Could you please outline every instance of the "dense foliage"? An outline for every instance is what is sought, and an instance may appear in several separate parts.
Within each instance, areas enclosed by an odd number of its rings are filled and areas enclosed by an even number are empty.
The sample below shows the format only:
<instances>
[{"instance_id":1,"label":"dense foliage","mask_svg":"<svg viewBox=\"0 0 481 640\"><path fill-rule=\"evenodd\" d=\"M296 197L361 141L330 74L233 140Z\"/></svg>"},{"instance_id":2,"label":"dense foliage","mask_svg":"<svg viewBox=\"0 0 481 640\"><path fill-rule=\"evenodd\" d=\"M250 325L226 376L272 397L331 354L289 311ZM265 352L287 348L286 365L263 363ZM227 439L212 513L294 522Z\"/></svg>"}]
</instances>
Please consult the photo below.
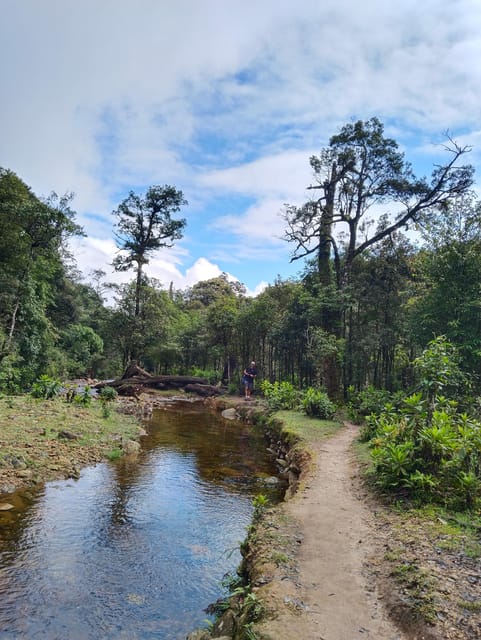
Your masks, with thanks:
<instances>
[{"instance_id":1,"label":"dense foliage","mask_svg":"<svg viewBox=\"0 0 481 640\"><path fill-rule=\"evenodd\" d=\"M341 401L372 388L393 391L409 388L416 382L412 361L435 335L444 335L459 349L461 368L472 376L475 388L481 365L481 294L480 290L481 262L480 205L470 191L472 168L456 163L466 151L452 143L447 164L436 168L430 181L415 178L394 141L384 137L382 123L375 119L346 126L311 163L321 196L300 210L288 209L289 239L297 242L297 253L315 256L297 280L277 280L254 299L247 296L244 287L222 275L179 292L147 277L143 269L154 252L180 238L186 220L173 218L186 203L182 193L172 186L150 187L142 197L131 192L114 212L119 253L114 262L117 269L135 269L133 281L117 287L104 281L105 274L94 272L90 283L81 282L66 248L69 236L83 232L75 223L69 195L41 200L11 171L0 170L0 385L5 391L26 388L42 374L61 378L81 376L105 377L117 375L133 359L154 373L203 373L213 382L222 381L237 390L245 363L255 357L262 381L287 382L299 389L326 389L331 400ZM381 217L374 228L366 216L371 205L394 203L399 209L391 221ZM425 243L414 247L400 231L407 222L415 223ZM338 224L348 226L348 235L334 233ZM109 289L115 305L106 305L104 295Z\"/></svg>"},{"instance_id":2,"label":"dense foliage","mask_svg":"<svg viewBox=\"0 0 481 640\"><path fill-rule=\"evenodd\" d=\"M449 499L470 506L479 496L479 435L477 398L481 395L481 205L472 191L473 168L459 163L469 150L447 141L448 162L436 166L430 179L416 177L394 140L385 137L382 124L374 119L345 126L312 161L315 199L301 207L286 207L286 239L294 244L293 259L305 258L304 271L297 279L277 280L255 298L247 296L245 287L223 275L182 290L168 289L146 275L144 267L158 248L167 247L181 237L186 220L173 217L187 204L182 193L172 186L150 187L142 197L132 191L114 212L118 254L113 263L118 270L134 270L134 278L125 285L110 285L101 271L92 272L90 283L82 280L68 251L68 238L82 232L71 209L72 195L39 198L20 178L6 168L0 170L0 392L16 392L29 389L42 396L56 392L52 381L83 376L105 378L119 375L132 360L154 373L189 373L206 377L213 384L222 381L232 392L239 392L243 367L254 358L259 372L257 385L274 408L300 408L309 415L331 417L335 404L346 402L352 417L360 421L368 417L365 434L372 444L379 484L445 501ZM417 230L417 246L402 234L409 224ZM369 214L381 206L384 215Z\"/></svg>"},{"instance_id":3,"label":"dense foliage","mask_svg":"<svg viewBox=\"0 0 481 640\"><path fill-rule=\"evenodd\" d=\"M437 501L452 507L473 508L481 495L481 422L475 416L459 409L461 395L455 388L464 382L464 377L458 366L456 349L442 337L432 341L414 364L419 376L418 390L410 395L402 398L397 404L387 403L379 414L371 414L367 419L363 435L372 448L375 481L384 489L394 489L423 500Z\"/></svg>"}]
</instances>

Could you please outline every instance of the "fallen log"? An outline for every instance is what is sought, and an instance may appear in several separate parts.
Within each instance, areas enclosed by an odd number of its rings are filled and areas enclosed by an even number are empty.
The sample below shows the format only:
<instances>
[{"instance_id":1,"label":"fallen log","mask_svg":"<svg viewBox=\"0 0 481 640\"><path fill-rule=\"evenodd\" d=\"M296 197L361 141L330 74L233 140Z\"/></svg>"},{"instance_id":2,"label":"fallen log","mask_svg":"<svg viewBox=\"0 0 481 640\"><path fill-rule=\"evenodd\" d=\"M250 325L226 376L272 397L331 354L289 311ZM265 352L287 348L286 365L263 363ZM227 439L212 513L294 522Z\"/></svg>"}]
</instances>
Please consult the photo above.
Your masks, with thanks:
<instances>
[{"instance_id":1,"label":"fallen log","mask_svg":"<svg viewBox=\"0 0 481 640\"><path fill-rule=\"evenodd\" d=\"M150 378L152 377L151 374L136 364L130 364L126 369L123 375L122 374L122 379L128 379L133 377Z\"/></svg>"},{"instance_id":2,"label":"fallen log","mask_svg":"<svg viewBox=\"0 0 481 640\"><path fill-rule=\"evenodd\" d=\"M180 388L184 387L188 384L208 384L207 380L198 377L169 375L162 375L147 377L135 376L128 378L122 378L114 380L100 382L96 384L94 388L100 389L106 386L110 386L116 388L123 385L138 385L159 388Z\"/></svg>"},{"instance_id":3,"label":"fallen log","mask_svg":"<svg viewBox=\"0 0 481 640\"><path fill-rule=\"evenodd\" d=\"M174 375L165 375L145 377L136 375L129 378L122 378L110 381L103 381L98 383L93 387L100 390L106 386L110 386L116 389L120 395L132 396L137 398L144 387L166 390L176 390L183 389L187 392L195 393L204 397L208 397L221 394L224 392L220 387L208 384L207 380L199 377Z\"/></svg>"},{"instance_id":4,"label":"fallen log","mask_svg":"<svg viewBox=\"0 0 481 640\"><path fill-rule=\"evenodd\" d=\"M210 397L215 395L219 395L223 393L223 390L219 387L211 385L205 384L188 384L183 388L187 392L193 392L205 397Z\"/></svg>"}]
</instances>

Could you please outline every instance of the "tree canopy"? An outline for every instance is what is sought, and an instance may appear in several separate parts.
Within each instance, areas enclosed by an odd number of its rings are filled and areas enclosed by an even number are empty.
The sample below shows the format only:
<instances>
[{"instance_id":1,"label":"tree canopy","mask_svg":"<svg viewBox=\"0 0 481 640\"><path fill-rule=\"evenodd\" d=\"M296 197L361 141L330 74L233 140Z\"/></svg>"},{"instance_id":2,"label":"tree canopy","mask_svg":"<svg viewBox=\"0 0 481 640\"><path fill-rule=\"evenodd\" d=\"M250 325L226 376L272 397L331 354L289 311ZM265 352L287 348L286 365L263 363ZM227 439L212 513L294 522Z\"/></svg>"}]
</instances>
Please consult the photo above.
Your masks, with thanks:
<instances>
[{"instance_id":1,"label":"tree canopy","mask_svg":"<svg viewBox=\"0 0 481 640\"><path fill-rule=\"evenodd\" d=\"M369 248L394 232L419 221L423 214L447 206L452 199L466 193L472 187L474 170L472 166L458 164L469 149L449 139L445 147L448 157L447 163L434 168L430 180L415 177L411 167L399 150L397 142L384 136L384 126L376 117L369 120L345 125L337 135L332 136L328 147L322 150L319 156L311 156L310 163L317 183L308 187L321 195L300 207L288 206L285 215L287 224L286 239L294 245L293 260L316 254L319 275L325 284L331 283L331 257L334 261L337 287L341 287L348 283L354 259Z\"/></svg>"},{"instance_id":2,"label":"tree canopy","mask_svg":"<svg viewBox=\"0 0 481 640\"><path fill-rule=\"evenodd\" d=\"M133 266L136 271L136 315L140 314L140 289L142 281L143 268L148 262L153 253L163 247L171 247L173 242L181 238L183 229L186 223L185 219L175 219L171 216L180 211L181 207L187 204L181 191L172 186L151 186L143 197L137 195L132 190L113 213L118 220L116 224L116 231L117 245L120 252L113 261L114 268L120 271L130 270Z\"/></svg>"},{"instance_id":3,"label":"tree canopy","mask_svg":"<svg viewBox=\"0 0 481 640\"><path fill-rule=\"evenodd\" d=\"M314 198L301 207L286 208L286 239L293 243L293 260L305 259L302 276L274 282L255 298L248 297L245 286L224 274L180 291L148 277L145 268L156 252L180 240L187 221L176 216L187 203L181 191L172 186L152 186L141 196L132 191L113 213L118 252L114 261L115 269L135 272L132 281L110 286L101 270L92 271L91 282L83 281L68 253L68 237L83 232L75 221L71 194L40 199L18 176L6 169L0 169L0 390L19 390L31 385L38 375L114 377L132 360L156 374L202 375L214 384L221 381L236 391L244 365L254 359L259 369L259 380L286 381L301 387L312 385L325 388L332 398L345 398L352 388L359 391L372 387L394 391L415 385L417 372L412 363L435 337L443 334L460 353L460 366L479 394L481 390L481 262L481 218L479 201L472 191L473 168L463 162L469 150L448 138L445 148L447 163L434 167L430 178L417 177L395 141L385 136L382 123L376 119L346 124L310 162L315 180L310 188ZM410 224L418 230L418 244L413 244L402 232ZM106 306L103 297L108 289L113 292L114 302Z\"/></svg>"}]
</instances>

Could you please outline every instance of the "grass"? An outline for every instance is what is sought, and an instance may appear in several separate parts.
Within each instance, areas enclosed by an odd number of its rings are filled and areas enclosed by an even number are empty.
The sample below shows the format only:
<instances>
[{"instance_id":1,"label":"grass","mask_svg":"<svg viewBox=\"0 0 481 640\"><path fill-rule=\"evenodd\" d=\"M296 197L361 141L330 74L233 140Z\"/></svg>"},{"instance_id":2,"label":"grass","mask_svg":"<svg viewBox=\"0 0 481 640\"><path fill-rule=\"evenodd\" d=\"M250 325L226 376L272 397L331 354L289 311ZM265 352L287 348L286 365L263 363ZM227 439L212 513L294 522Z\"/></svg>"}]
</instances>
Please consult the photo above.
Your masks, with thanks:
<instances>
[{"instance_id":1,"label":"grass","mask_svg":"<svg viewBox=\"0 0 481 640\"><path fill-rule=\"evenodd\" d=\"M340 422L332 420L324 420L310 417L298 412L283 410L272 415L273 419L282 423L282 434L289 444L293 445L302 440L306 441L317 440L331 436L343 425Z\"/></svg>"},{"instance_id":2,"label":"grass","mask_svg":"<svg viewBox=\"0 0 481 640\"><path fill-rule=\"evenodd\" d=\"M276 551L271 554L271 559L274 564L279 567L283 565L288 565L290 561L290 560L289 556L285 553L281 551Z\"/></svg>"},{"instance_id":3,"label":"grass","mask_svg":"<svg viewBox=\"0 0 481 640\"><path fill-rule=\"evenodd\" d=\"M88 408L78 404L70 404L61 398L46 400L35 399L28 395L4 397L0 399L0 480L7 475L12 473L12 465L30 469L41 477L50 476L49 471L60 470L63 465L92 462L106 457L119 446L121 439L137 438L139 424L135 418L113 411L109 417L104 417L101 404L95 401ZM59 437L60 432L66 432L73 438Z\"/></svg>"},{"instance_id":4,"label":"grass","mask_svg":"<svg viewBox=\"0 0 481 640\"><path fill-rule=\"evenodd\" d=\"M433 590L433 582L427 571L419 567L417 564L409 562L402 562L394 567L392 574L402 587L405 594L410 599L413 612L423 620L433 623L436 618L436 613L435 600Z\"/></svg>"},{"instance_id":5,"label":"grass","mask_svg":"<svg viewBox=\"0 0 481 640\"><path fill-rule=\"evenodd\" d=\"M481 612L481 601L471 601L461 600L458 604L459 607L466 610L474 613L478 613Z\"/></svg>"},{"instance_id":6,"label":"grass","mask_svg":"<svg viewBox=\"0 0 481 640\"><path fill-rule=\"evenodd\" d=\"M399 520L399 537L408 540L422 529L424 539L428 540L438 548L450 552L462 552L467 556L475 559L481 557L481 546L479 540L479 536L481 528L481 515L474 513L464 512L460 513L449 511L435 505L428 505L417 507L401 504L397 509Z\"/></svg>"}]
</instances>

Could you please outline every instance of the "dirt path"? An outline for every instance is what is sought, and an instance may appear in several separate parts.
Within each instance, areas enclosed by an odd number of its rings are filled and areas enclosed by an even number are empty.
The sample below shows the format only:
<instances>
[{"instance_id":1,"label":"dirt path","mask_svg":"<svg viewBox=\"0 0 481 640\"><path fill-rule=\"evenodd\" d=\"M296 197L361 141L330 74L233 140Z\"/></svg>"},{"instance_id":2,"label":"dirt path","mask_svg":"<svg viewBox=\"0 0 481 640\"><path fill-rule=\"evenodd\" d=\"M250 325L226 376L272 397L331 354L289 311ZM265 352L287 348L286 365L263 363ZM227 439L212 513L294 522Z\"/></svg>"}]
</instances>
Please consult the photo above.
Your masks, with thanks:
<instances>
[{"instance_id":1,"label":"dirt path","mask_svg":"<svg viewBox=\"0 0 481 640\"><path fill-rule=\"evenodd\" d=\"M259 625L259 630L266 637L274 639L291 638L298 640L405 640L406 636L390 620L383 607L383 600L365 571L365 563L373 552L370 521L372 515L368 507L356 494L351 444L357 432L356 427L348 425L331 438L315 446L316 463L307 479L305 488L285 505L286 516L296 523L302 523L298 532L300 545L296 560L298 570L294 578L285 577L280 592L274 595L281 604L278 618Z\"/></svg>"}]
</instances>

